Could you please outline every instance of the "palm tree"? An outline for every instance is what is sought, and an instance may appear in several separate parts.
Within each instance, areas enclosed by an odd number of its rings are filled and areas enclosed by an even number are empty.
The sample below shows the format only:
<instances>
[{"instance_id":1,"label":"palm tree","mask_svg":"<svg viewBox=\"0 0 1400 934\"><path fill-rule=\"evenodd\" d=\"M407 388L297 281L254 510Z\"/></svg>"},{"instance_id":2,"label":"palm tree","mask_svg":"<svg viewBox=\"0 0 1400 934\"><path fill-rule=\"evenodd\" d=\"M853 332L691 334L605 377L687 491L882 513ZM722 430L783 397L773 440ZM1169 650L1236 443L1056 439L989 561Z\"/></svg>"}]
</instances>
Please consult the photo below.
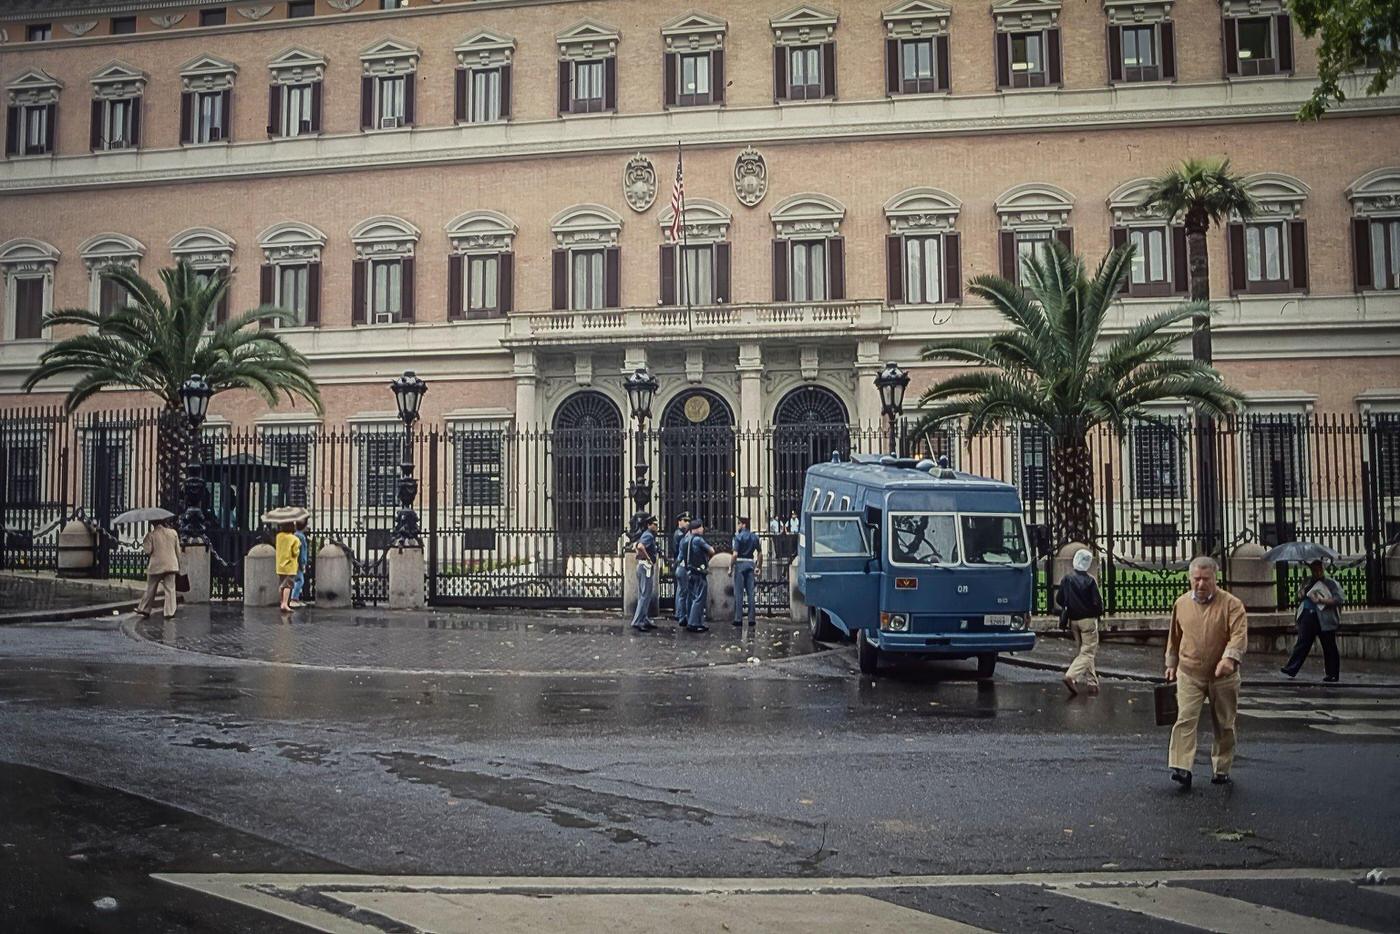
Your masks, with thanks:
<instances>
[{"instance_id":1,"label":"palm tree","mask_svg":"<svg viewBox=\"0 0 1400 934\"><path fill-rule=\"evenodd\" d=\"M1209 261L1206 236L1211 225L1225 223L1234 215L1246 220L1254 215L1258 205L1240 177L1231 172L1229 158L1213 159L1186 158L1181 164L1153 181L1144 199L1144 207L1154 208L1164 215L1169 223L1180 223L1185 227L1190 288L1189 298L1195 302L1209 302ZM1194 319L1193 355L1197 360L1212 362L1209 313L1203 312Z\"/></svg>"},{"instance_id":2,"label":"palm tree","mask_svg":"<svg viewBox=\"0 0 1400 934\"><path fill-rule=\"evenodd\" d=\"M977 368L940 381L924 392L919 403L926 411L916 429L922 432L951 417L967 418L967 431L974 436L995 425L1037 424L1048 432L1053 483L1050 493L1057 548L1071 541L1094 543L1093 470L1088 439L1090 430L1105 423L1121 436L1133 420L1147 419L1146 405L1159 400L1184 400L1221 416L1237 410L1242 394L1226 386L1211 365L1175 354L1183 321L1209 313L1209 306L1192 302L1152 315L1110 341L1103 334L1104 321L1130 268L1134 248L1130 245L1107 253L1092 279L1087 277L1083 261L1058 242L1050 242L1048 255L1028 257L1022 270L1026 289L998 276L982 275L971 280L969 291L988 301L1012 328L986 337L945 340L923 348L922 359L968 364Z\"/></svg>"},{"instance_id":3,"label":"palm tree","mask_svg":"<svg viewBox=\"0 0 1400 934\"><path fill-rule=\"evenodd\" d=\"M289 313L270 306L263 306L209 327L228 284L222 276L203 280L187 262L181 260L175 267L159 270L166 297L129 267L113 266L102 274L124 288L129 303L107 315L81 308L56 310L44 316L43 326L78 325L86 330L56 343L42 354L38 365L22 384L27 393L46 380L60 376L77 377L64 402L69 413L103 389L132 389L154 393L162 404L156 465L162 506L177 512L179 508L181 479L191 439L179 389L191 375L201 374L215 394L234 389L250 389L274 407L283 393L292 402L297 396L309 402L319 414L323 409L318 390L308 371L308 360L275 331L260 326L269 319L295 321Z\"/></svg>"}]
</instances>

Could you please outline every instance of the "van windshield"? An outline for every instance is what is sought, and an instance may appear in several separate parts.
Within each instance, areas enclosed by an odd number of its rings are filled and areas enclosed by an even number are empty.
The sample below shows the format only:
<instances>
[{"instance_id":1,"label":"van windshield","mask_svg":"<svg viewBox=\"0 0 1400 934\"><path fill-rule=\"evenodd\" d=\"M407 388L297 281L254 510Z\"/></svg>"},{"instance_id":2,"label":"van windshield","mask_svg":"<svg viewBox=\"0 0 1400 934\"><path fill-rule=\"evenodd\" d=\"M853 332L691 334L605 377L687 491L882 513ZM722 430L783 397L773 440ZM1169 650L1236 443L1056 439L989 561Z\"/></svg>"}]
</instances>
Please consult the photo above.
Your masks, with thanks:
<instances>
[{"instance_id":1,"label":"van windshield","mask_svg":"<svg viewBox=\"0 0 1400 934\"><path fill-rule=\"evenodd\" d=\"M965 551L965 559L968 564L1011 565L1024 565L1030 561L1028 552L1022 517L1014 515L961 515L962 541Z\"/></svg>"},{"instance_id":2,"label":"van windshield","mask_svg":"<svg viewBox=\"0 0 1400 934\"><path fill-rule=\"evenodd\" d=\"M893 564L922 565L955 564L959 562L959 552L956 520L954 514L920 513L891 513L891 548L890 559Z\"/></svg>"}]
</instances>

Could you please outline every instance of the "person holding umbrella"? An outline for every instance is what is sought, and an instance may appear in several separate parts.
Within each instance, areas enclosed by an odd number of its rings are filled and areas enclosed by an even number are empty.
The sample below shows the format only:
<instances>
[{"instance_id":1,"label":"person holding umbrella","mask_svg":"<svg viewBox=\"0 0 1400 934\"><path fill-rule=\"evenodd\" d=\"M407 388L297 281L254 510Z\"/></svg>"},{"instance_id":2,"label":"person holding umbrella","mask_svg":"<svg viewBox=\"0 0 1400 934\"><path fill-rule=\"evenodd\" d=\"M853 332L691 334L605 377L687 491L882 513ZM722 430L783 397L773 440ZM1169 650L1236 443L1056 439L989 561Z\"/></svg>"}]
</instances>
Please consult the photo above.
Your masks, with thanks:
<instances>
[{"instance_id":1,"label":"person holding umbrella","mask_svg":"<svg viewBox=\"0 0 1400 934\"><path fill-rule=\"evenodd\" d=\"M172 619L176 612L176 579L181 570L181 551L179 535L172 523L173 517L167 513L167 518L154 520L141 546L148 557L146 576L146 589L136 608L136 613L145 619L149 617L158 590L163 594L163 614L165 619Z\"/></svg>"},{"instance_id":2,"label":"person holding umbrella","mask_svg":"<svg viewBox=\"0 0 1400 934\"><path fill-rule=\"evenodd\" d=\"M1340 660L1335 636L1340 624L1340 607L1345 603L1342 589L1336 580L1327 576L1323 559L1317 558L1310 562L1311 577L1300 586L1296 620L1297 638L1290 658L1280 670L1282 674L1290 678L1295 678L1309 654L1314 641L1319 639L1322 644L1326 683L1338 683Z\"/></svg>"}]
</instances>

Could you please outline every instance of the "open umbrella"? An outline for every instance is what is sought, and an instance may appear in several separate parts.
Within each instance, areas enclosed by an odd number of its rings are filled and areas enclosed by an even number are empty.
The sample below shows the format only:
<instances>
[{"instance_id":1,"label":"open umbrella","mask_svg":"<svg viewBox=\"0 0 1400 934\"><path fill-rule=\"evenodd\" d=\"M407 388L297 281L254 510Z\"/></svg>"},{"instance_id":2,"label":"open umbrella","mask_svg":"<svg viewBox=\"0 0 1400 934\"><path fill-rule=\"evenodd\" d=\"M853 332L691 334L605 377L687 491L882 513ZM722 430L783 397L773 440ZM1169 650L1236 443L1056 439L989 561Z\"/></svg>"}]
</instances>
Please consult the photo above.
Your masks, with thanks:
<instances>
[{"instance_id":1,"label":"open umbrella","mask_svg":"<svg viewBox=\"0 0 1400 934\"><path fill-rule=\"evenodd\" d=\"M1334 561L1339 557L1339 553L1324 545L1308 542L1294 541L1280 544L1267 551L1264 556L1265 560L1273 562L1295 562L1306 563L1316 560Z\"/></svg>"},{"instance_id":2,"label":"open umbrella","mask_svg":"<svg viewBox=\"0 0 1400 934\"><path fill-rule=\"evenodd\" d=\"M113 526L133 524L144 522L156 522L166 520L174 517L173 513L161 507L147 507L128 510L118 515L112 522Z\"/></svg>"},{"instance_id":3,"label":"open umbrella","mask_svg":"<svg viewBox=\"0 0 1400 934\"><path fill-rule=\"evenodd\" d=\"M294 523L309 518L309 513L305 508L294 506L279 506L263 514L260 520L265 523L277 525L290 522Z\"/></svg>"}]
</instances>

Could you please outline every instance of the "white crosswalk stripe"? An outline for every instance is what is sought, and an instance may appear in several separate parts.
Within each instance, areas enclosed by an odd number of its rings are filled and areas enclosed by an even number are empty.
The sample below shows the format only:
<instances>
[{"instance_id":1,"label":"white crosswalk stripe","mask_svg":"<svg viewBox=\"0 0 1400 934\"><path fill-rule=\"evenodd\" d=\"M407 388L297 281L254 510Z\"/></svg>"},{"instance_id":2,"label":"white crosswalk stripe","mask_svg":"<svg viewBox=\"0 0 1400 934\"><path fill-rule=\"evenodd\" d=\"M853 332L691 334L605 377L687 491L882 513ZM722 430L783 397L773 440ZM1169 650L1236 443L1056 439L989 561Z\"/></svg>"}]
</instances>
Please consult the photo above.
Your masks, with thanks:
<instances>
[{"instance_id":1,"label":"white crosswalk stripe","mask_svg":"<svg viewBox=\"0 0 1400 934\"><path fill-rule=\"evenodd\" d=\"M1173 922L1212 931L1227 931L1233 934L1279 934L1283 932L1307 932L1311 934L1356 934L1364 929L1334 924L1242 900L1178 886L1093 888L1085 887L1063 887L1055 890L1060 894L1095 904L1143 914L1158 920Z\"/></svg>"},{"instance_id":2,"label":"white crosswalk stripe","mask_svg":"<svg viewBox=\"0 0 1400 934\"><path fill-rule=\"evenodd\" d=\"M1337 697L1319 696L1284 689L1286 693L1275 693L1276 688L1267 693L1246 693L1240 698L1238 716L1268 721L1295 721L1305 723L1309 728L1332 734L1354 736L1400 736L1400 693Z\"/></svg>"}]
</instances>

